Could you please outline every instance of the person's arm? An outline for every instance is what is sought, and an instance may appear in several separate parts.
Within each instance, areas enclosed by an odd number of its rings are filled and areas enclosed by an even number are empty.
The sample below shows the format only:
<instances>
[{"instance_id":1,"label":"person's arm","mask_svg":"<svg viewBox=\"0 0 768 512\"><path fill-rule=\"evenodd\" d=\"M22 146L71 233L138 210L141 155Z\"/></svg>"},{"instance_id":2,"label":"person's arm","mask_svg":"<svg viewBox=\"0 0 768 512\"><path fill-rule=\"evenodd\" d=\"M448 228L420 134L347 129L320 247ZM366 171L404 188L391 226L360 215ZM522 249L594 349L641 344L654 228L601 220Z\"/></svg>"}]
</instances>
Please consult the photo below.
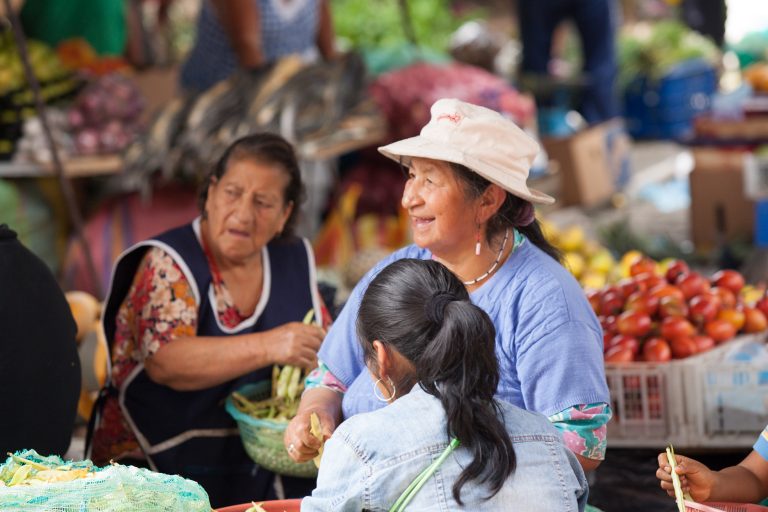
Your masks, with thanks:
<instances>
[{"instance_id":1,"label":"person's arm","mask_svg":"<svg viewBox=\"0 0 768 512\"><path fill-rule=\"evenodd\" d=\"M196 337L177 338L159 348L155 354L145 360L145 368L150 378L154 381L180 391L205 389L228 381L271 364L288 364L309 368L316 366L316 352L322 340L323 332L318 326L292 322L264 332L222 337Z\"/></svg>"},{"instance_id":2,"label":"person's arm","mask_svg":"<svg viewBox=\"0 0 768 512\"><path fill-rule=\"evenodd\" d=\"M319 12L318 29L316 43L319 51L325 60L333 59L336 55L335 42L335 34L333 26L331 9L329 0L320 0Z\"/></svg>"},{"instance_id":3,"label":"person's arm","mask_svg":"<svg viewBox=\"0 0 768 512\"><path fill-rule=\"evenodd\" d=\"M720 471L712 471L702 463L684 456L676 455L677 471L683 490L690 493L695 501L732 501L748 503L755 503L768 496L768 428L767 426L754 445L753 450L742 462L735 466L728 467ZM670 467L665 452L658 455L659 468L656 473L661 482L661 486L670 496L674 496Z\"/></svg>"},{"instance_id":4,"label":"person's arm","mask_svg":"<svg viewBox=\"0 0 768 512\"><path fill-rule=\"evenodd\" d=\"M696 502L709 501L737 502L746 503L756 503L768 496L768 462L753 450L742 462L735 466L731 466L719 471L713 471L703 464L693 459L675 454L677 466L676 471L680 478L683 491L689 493ZM661 481L661 486L670 496L674 498L674 491L671 474L671 470L665 452L658 455L659 467L656 475Z\"/></svg>"},{"instance_id":5,"label":"person's arm","mask_svg":"<svg viewBox=\"0 0 768 512\"><path fill-rule=\"evenodd\" d=\"M609 404L603 402L590 404L576 405L549 417L554 426L562 433L565 444L576 456L585 472L595 470L604 459L607 446L606 439L607 424L612 415Z\"/></svg>"},{"instance_id":6,"label":"person's arm","mask_svg":"<svg viewBox=\"0 0 768 512\"><path fill-rule=\"evenodd\" d=\"M261 37L261 24L260 13L256 2L252 0L211 0L219 20L228 36L241 67L248 69L258 68L266 64L265 57L263 53Z\"/></svg>"},{"instance_id":7,"label":"person's arm","mask_svg":"<svg viewBox=\"0 0 768 512\"><path fill-rule=\"evenodd\" d=\"M312 413L317 414L321 427L324 440L330 438L333 433L341 422L342 416L341 408L343 395L337 392L324 387L315 387L304 392L296 415L291 421L286 429L284 436L284 444L291 458L298 462L304 462L313 458L317 455L322 442L310 433L310 418Z\"/></svg>"},{"instance_id":8,"label":"person's arm","mask_svg":"<svg viewBox=\"0 0 768 512\"><path fill-rule=\"evenodd\" d=\"M154 381L177 390L195 390L210 387L271 364L292 364L310 368L316 365L316 353L325 331L318 326L292 322L264 332L233 336L211 337L199 337L195 335L197 331L197 303L190 285L177 263L163 249L153 248L146 253L138 269L123 305L131 312L129 322L134 333L135 343L150 378Z\"/></svg>"}]
</instances>

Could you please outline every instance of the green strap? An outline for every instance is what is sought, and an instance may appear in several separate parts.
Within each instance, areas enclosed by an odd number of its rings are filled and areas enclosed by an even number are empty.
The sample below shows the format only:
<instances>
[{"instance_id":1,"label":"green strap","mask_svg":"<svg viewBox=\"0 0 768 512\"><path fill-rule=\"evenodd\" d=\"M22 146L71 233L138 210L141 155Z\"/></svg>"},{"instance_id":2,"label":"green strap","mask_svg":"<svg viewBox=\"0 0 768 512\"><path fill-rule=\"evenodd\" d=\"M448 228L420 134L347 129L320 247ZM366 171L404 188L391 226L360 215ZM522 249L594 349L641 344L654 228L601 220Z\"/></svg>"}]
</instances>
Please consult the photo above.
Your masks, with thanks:
<instances>
[{"instance_id":1,"label":"green strap","mask_svg":"<svg viewBox=\"0 0 768 512\"><path fill-rule=\"evenodd\" d=\"M445 460L460 444L458 439L452 438L449 444L437 459L420 473L411 483L392 506L388 512L403 512L407 506L427 481L437 470Z\"/></svg>"}]
</instances>

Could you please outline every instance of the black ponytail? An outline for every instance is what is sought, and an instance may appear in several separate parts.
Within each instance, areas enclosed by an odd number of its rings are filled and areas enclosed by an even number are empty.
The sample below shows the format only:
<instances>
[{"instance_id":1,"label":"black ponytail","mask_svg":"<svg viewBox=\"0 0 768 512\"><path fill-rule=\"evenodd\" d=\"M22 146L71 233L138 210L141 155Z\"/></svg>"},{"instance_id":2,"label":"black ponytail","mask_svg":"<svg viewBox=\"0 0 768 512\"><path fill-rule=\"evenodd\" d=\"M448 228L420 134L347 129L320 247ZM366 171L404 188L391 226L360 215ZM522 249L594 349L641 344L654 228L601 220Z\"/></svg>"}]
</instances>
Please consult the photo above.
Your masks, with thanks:
<instances>
[{"instance_id":1,"label":"black ponytail","mask_svg":"<svg viewBox=\"0 0 768 512\"><path fill-rule=\"evenodd\" d=\"M405 259L392 263L376 276L366 290L358 313L357 330L366 360L370 364L375 358L371 342L377 340L391 346L412 363L415 369L415 375L404 377L404 382L395 382L397 389L407 389L416 382L428 393L440 399L447 416L447 436L459 439L461 446L472 452L472 461L462 472L453 486L453 495L458 504L463 504L460 496L463 485L473 480L490 488L489 498L499 492L507 478L514 472L516 461L513 447L494 396L499 380L498 362L495 353L495 327L484 311L470 302L467 290L455 275L437 261Z\"/></svg>"},{"instance_id":2,"label":"black ponytail","mask_svg":"<svg viewBox=\"0 0 768 512\"><path fill-rule=\"evenodd\" d=\"M508 227L514 227L523 234L526 238L540 249L558 262L562 263L562 253L549 242L543 234L539 223L533 213L533 207L531 203L506 191L506 197L498 211L488 222L486 230L486 238L489 243L495 238L499 237ZM458 178L465 183L468 196L472 198L479 197L491 183L483 177L460 164L450 163L452 169Z\"/></svg>"}]
</instances>

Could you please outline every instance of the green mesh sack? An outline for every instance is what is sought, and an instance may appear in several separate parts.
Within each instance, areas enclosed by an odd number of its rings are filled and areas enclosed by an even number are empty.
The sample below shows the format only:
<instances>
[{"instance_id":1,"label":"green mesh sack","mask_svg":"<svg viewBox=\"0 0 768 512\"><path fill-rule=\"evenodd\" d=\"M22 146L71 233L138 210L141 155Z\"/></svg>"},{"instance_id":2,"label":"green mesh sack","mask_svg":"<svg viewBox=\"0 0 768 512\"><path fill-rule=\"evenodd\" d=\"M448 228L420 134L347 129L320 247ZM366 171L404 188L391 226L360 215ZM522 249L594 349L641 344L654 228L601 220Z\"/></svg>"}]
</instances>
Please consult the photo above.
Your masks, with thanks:
<instances>
[{"instance_id":1,"label":"green mesh sack","mask_svg":"<svg viewBox=\"0 0 768 512\"><path fill-rule=\"evenodd\" d=\"M237 422L245 451L252 460L264 468L278 474L289 476L308 478L313 478L317 476L318 470L312 461L301 463L294 462L287 453L283 441L284 433L288 422L265 419L258 419L238 410L230 396L226 401L225 406L226 410ZM259 383L245 385L237 392L250 400L261 400L270 397L270 381L264 381Z\"/></svg>"},{"instance_id":2,"label":"green mesh sack","mask_svg":"<svg viewBox=\"0 0 768 512\"><path fill-rule=\"evenodd\" d=\"M57 456L42 457L32 449L11 455L0 468L0 510L47 512L145 512L164 511L211 512L211 507L207 493L199 484L181 477L158 473L145 469L115 464L101 468L94 466L90 461L66 462Z\"/></svg>"}]
</instances>

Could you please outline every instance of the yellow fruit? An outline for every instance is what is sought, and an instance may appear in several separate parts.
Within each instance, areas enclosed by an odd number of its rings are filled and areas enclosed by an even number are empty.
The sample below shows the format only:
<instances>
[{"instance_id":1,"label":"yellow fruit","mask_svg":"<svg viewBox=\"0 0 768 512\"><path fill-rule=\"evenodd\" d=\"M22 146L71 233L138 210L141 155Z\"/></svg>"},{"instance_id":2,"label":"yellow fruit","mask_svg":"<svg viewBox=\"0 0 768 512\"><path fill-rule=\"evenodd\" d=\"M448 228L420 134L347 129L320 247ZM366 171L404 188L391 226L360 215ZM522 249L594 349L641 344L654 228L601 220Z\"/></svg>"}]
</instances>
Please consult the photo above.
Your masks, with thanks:
<instances>
[{"instance_id":1,"label":"yellow fruit","mask_svg":"<svg viewBox=\"0 0 768 512\"><path fill-rule=\"evenodd\" d=\"M549 221L544 219L540 219L539 224L543 233L545 237L550 243L554 245L558 245L558 241L560 233L559 229L553 223Z\"/></svg>"},{"instance_id":2,"label":"yellow fruit","mask_svg":"<svg viewBox=\"0 0 768 512\"><path fill-rule=\"evenodd\" d=\"M71 291L64 294L68 303L77 327L77 340L80 341L86 333L90 331L95 323L99 318L101 306L98 300L87 292L77 291Z\"/></svg>"},{"instance_id":3,"label":"yellow fruit","mask_svg":"<svg viewBox=\"0 0 768 512\"><path fill-rule=\"evenodd\" d=\"M578 278L584 271L586 265L583 257L579 253L573 252L566 252L563 257L563 261L564 265L574 276Z\"/></svg>"},{"instance_id":4,"label":"yellow fruit","mask_svg":"<svg viewBox=\"0 0 768 512\"><path fill-rule=\"evenodd\" d=\"M589 269L603 275L604 276L608 274L611 269L615 266L615 261L610 251L604 248L600 248L589 260Z\"/></svg>"},{"instance_id":5,"label":"yellow fruit","mask_svg":"<svg viewBox=\"0 0 768 512\"><path fill-rule=\"evenodd\" d=\"M630 273L630 269L631 265L641 259L643 255L640 251L636 250L630 250L624 254L620 260L619 266L621 271L621 277L629 277Z\"/></svg>"},{"instance_id":6,"label":"yellow fruit","mask_svg":"<svg viewBox=\"0 0 768 512\"><path fill-rule=\"evenodd\" d=\"M594 290L603 288L607 283L606 275L596 272L588 270L583 274L579 280L582 287L586 290Z\"/></svg>"},{"instance_id":7,"label":"yellow fruit","mask_svg":"<svg viewBox=\"0 0 768 512\"><path fill-rule=\"evenodd\" d=\"M759 300L763 297L764 290L756 287L752 285L745 285L742 289L740 293L741 298L744 303L749 305L753 305Z\"/></svg>"},{"instance_id":8,"label":"yellow fruit","mask_svg":"<svg viewBox=\"0 0 768 512\"><path fill-rule=\"evenodd\" d=\"M580 250L584 243L585 239L585 234L583 229L579 226L571 226L562 232L559 238L559 247L565 252L571 252Z\"/></svg>"}]
</instances>

